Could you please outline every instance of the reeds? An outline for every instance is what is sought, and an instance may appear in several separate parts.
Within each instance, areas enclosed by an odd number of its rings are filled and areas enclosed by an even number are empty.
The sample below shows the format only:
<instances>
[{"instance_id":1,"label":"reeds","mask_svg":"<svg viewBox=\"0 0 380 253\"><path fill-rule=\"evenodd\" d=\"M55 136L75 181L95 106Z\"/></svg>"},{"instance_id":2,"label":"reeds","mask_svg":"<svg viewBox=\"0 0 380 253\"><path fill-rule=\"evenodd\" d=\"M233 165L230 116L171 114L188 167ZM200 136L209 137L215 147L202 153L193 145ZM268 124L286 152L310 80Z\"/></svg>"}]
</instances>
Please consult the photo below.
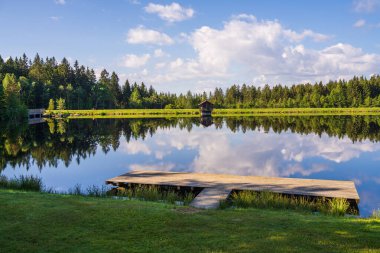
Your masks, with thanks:
<instances>
[{"instance_id":1,"label":"reeds","mask_svg":"<svg viewBox=\"0 0 380 253\"><path fill-rule=\"evenodd\" d=\"M340 198L334 198L328 200L328 210L330 214L334 215L341 216L345 215L350 206L350 205L346 199Z\"/></svg>"},{"instance_id":2,"label":"reeds","mask_svg":"<svg viewBox=\"0 0 380 253\"><path fill-rule=\"evenodd\" d=\"M156 201L174 204L187 205L193 200L195 196L192 192L179 192L172 189L161 189L160 187L156 186L143 185L126 188L120 187L111 191L111 187L93 185L89 186L84 190L82 190L81 185L78 184L71 188L66 192L58 192L51 188L45 188L42 182L42 179L36 176L21 176L10 179L3 175L0 175L0 188L8 189L43 192L54 194L63 194L96 197L105 197L115 195L121 197L126 197L130 199L136 199L148 201Z\"/></svg>"},{"instance_id":3,"label":"reeds","mask_svg":"<svg viewBox=\"0 0 380 253\"><path fill-rule=\"evenodd\" d=\"M380 221L380 209L376 209L378 210L373 210L371 216L370 217L374 219L379 219Z\"/></svg>"},{"instance_id":4,"label":"reeds","mask_svg":"<svg viewBox=\"0 0 380 253\"><path fill-rule=\"evenodd\" d=\"M103 185L101 187L94 185L87 187L87 191L85 195L92 197L105 197L109 195L108 193L109 189L109 188Z\"/></svg>"},{"instance_id":5,"label":"reeds","mask_svg":"<svg viewBox=\"0 0 380 253\"><path fill-rule=\"evenodd\" d=\"M231 200L229 204L230 205L242 208L247 208L251 207L258 208L269 208L290 209L303 210L315 212L319 212L333 215L337 215L341 216L347 213L350 206L349 202L345 199L337 198L332 199L320 198L314 198L302 196L297 196L287 195L265 191L261 192L247 191L241 191L237 192L233 192L231 195ZM220 205L223 209L227 207L228 203L224 202Z\"/></svg>"},{"instance_id":6,"label":"reeds","mask_svg":"<svg viewBox=\"0 0 380 253\"><path fill-rule=\"evenodd\" d=\"M0 175L0 188L29 191L43 191L44 187L41 178L31 175L23 176L23 175L9 179L5 176L4 175Z\"/></svg>"},{"instance_id":7,"label":"reeds","mask_svg":"<svg viewBox=\"0 0 380 253\"><path fill-rule=\"evenodd\" d=\"M188 205L194 198L194 194L191 192L186 192L184 195L171 189L161 189L160 187L152 185L141 185L139 186L130 187L126 188L122 187L117 188L117 192L116 195L120 197L127 197L130 199L136 199L148 201L156 201L169 203L173 204L176 203L180 203L184 205Z\"/></svg>"},{"instance_id":8,"label":"reeds","mask_svg":"<svg viewBox=\"0 0 380 253\"><path fill-rule=\"evenodd\" d=\"M80 184L76 184L74 187L69 189L68 192L69 195L85 195L82 191L81 186Z\"/></svg>"}]
</instances>

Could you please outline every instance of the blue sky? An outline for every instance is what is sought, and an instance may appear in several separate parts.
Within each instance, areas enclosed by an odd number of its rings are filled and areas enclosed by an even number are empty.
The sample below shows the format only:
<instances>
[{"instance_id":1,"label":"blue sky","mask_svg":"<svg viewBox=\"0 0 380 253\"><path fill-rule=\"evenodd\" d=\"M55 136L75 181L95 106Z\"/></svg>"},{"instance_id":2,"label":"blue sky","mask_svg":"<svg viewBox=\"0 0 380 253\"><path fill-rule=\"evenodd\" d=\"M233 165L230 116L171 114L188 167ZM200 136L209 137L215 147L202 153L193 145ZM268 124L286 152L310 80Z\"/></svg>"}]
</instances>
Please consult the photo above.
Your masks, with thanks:
<instances>
[{"instance_id":1,"label":"blue sky","mask_svg":"<svg viewBox=\"0 0 380 253\"><path fill-rule=\"evenodd\" d=\"M349 78L356 74L368 76L380 73L380 0L292 1L165 1L115 0L111 1L95 0L0 0L0 21L2 25L0 40L0 53L3 58L19 56L24 52L31 58L37 53L44 57L55 56L58 60L65 56L71 61L77 59L82 64L92 67L99 73L102 68L117 72L122 82L127 79L152 85L158 90L176 92L212 90L216 87L226 87L232 84L250 84L261 86L266 83L273 85L278 83L289 84L304 82L327 81L331 79Z\"/></svg>"}]
</instances>

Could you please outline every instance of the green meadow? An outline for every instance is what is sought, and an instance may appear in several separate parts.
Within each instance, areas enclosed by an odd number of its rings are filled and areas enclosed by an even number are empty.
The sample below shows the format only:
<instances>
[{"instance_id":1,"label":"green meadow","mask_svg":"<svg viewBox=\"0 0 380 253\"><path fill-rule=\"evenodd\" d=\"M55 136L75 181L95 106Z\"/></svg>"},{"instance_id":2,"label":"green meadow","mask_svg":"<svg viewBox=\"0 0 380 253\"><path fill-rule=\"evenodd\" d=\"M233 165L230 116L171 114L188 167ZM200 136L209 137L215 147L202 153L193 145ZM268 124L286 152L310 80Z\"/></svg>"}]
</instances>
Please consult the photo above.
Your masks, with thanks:
<instances>
[{"instance_id":1,"label":"green meadow","mask_svg":"<svg viewBox=\"0 0 380 253\"><path fill-rule=\"evenodd\" d=\"M32 192L26 192L15 190L0 190L0 245L2 252L166 252L380 252L380 220L373 218L361 218L329 216L307 212L287 210L249 208L245 209L233 208L222 210L202 210L170 204L135 200L126 200L107 198L100 198Z\"/></svg>"}]
</instances>

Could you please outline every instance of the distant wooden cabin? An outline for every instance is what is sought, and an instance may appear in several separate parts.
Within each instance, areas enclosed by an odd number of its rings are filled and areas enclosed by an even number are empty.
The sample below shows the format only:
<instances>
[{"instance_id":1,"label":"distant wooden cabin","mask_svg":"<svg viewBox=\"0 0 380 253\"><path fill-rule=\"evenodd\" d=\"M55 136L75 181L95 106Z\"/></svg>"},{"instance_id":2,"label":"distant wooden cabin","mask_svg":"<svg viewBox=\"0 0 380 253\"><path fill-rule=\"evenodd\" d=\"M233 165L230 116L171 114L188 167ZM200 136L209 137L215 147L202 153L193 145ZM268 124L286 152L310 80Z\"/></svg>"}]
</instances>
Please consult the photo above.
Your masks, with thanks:
<instances>
[{"instance_id":1,"label":"distant wooden cabin","mask_svg":"<svg viewBox=\"0 0 380 253\"><path fill-rule=\"evenodd\" d=\"M211 116L212 110L213 112L214 105L210 101L206 100L202 102L198 105L201 113L201 116Z\"/></svg>"}]
</instances>

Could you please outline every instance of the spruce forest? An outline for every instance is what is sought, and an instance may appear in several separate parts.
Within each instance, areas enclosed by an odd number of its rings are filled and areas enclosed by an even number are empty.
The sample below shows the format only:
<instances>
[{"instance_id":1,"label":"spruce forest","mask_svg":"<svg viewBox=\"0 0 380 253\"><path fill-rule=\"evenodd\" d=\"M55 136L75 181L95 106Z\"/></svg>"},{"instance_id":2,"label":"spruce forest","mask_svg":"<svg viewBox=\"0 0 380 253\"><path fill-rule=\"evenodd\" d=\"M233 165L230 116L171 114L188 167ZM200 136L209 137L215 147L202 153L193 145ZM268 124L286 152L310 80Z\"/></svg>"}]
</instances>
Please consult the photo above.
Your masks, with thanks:
<instances>
[{"instance_id":1,"label":"spruce forest","mask_svg":"<svg viewBox=\"0 0 380 253\"><path fill-rule=\"evenodd\" d=\"M189 91L184 94L175 94L167 92L157 92L152 86L148 86L143 83L131 83L127 80L122 85L115 71L111 73L104 69L97 78L94 69L81 65L76 60L72 67L68 60L64 57L59 63L54 57L43 59L37 54L32 61L25 54L21 57L3 59L0 55L0 96L1 102L0 106L1 116L15 117L18 111L23 111L27 108L74 109L154 108L171 109L181 109L196 108L201 101L207 99L214 103L216 108L297 108L360 107L380 107L380 75L374 75L369 78L363 77L354 77L350 80L337 80L326 82L297 84L289 86L279 84L272 86L267 84L262 87L244 84L240 85L235 84L226 89L216 88L213 92L193 93Z\"/></svg>"}]
</instances>

